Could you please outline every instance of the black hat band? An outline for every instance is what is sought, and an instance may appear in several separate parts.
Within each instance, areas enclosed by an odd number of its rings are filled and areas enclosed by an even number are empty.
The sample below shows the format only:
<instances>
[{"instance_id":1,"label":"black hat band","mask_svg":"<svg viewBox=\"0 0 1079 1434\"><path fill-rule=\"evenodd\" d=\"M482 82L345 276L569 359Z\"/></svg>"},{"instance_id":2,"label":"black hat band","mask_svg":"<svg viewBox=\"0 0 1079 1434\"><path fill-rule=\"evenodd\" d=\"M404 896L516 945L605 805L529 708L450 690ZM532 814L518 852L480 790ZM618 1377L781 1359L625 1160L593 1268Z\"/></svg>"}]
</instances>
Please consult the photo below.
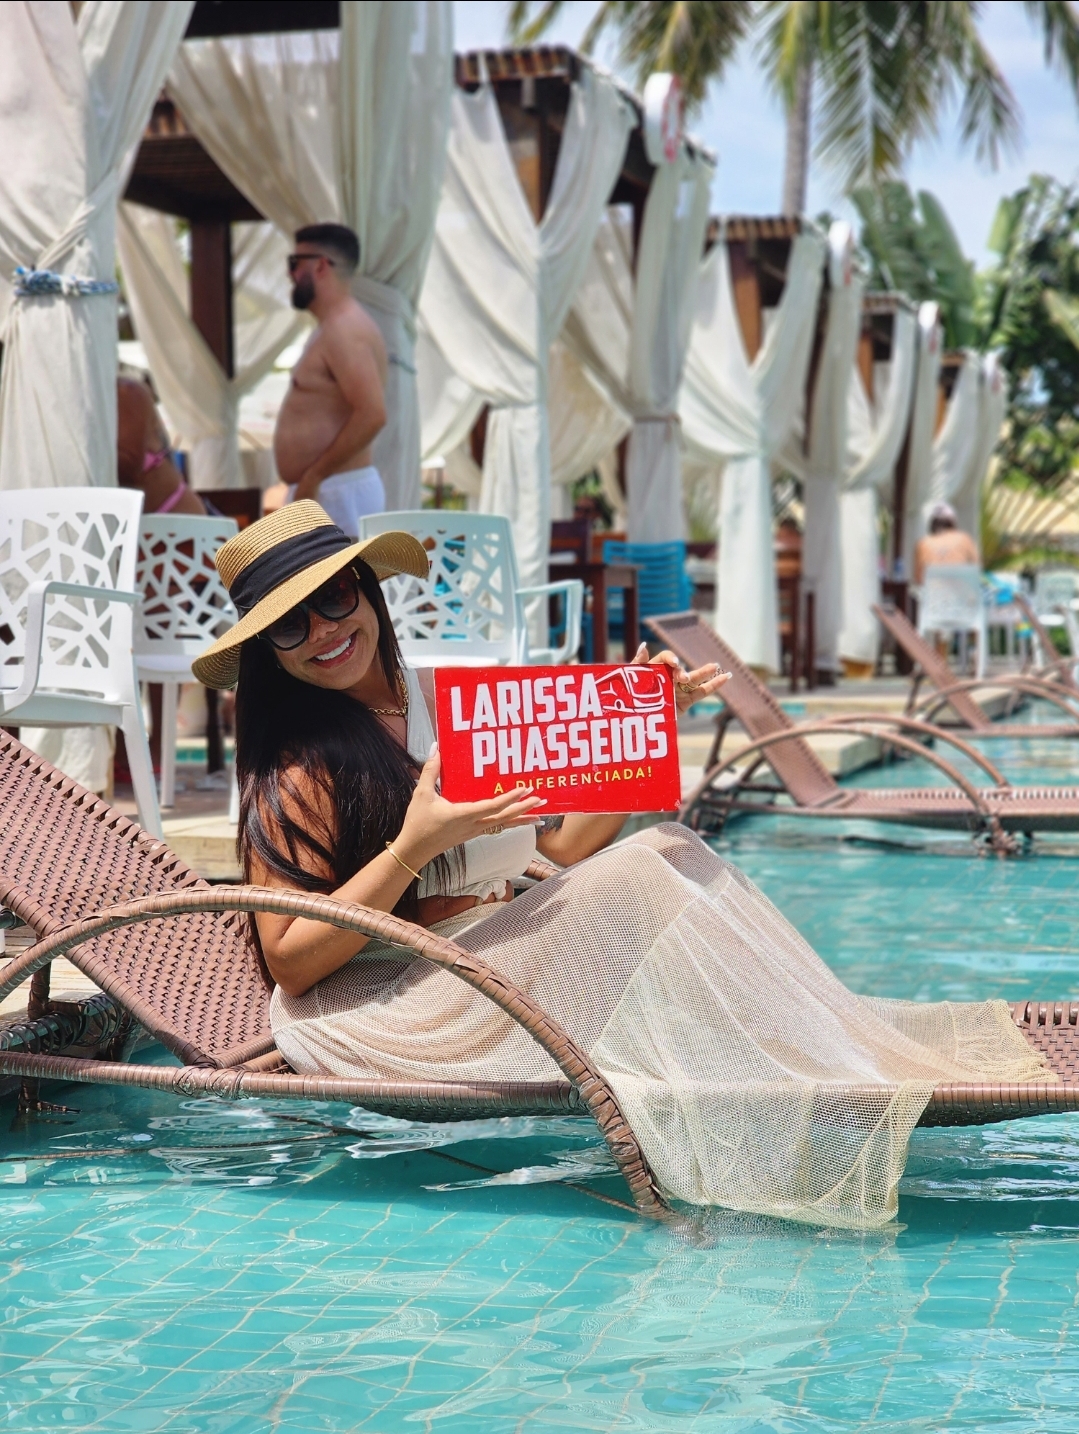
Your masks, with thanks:
<instances>
[{"instance_id":1,"label":"black hat band","mask_svg":"<svg viewBox=\"0 0 1079 1434\"><path fill-rule=\"evenodd\" d=\"M295 535L279 543L246 566L236 578L228 592L240 616L244 616L273 591L294 576L323 559L353 546L356 542L334 524L322 524L303 533Z\"/></svg>"}]
</instances>

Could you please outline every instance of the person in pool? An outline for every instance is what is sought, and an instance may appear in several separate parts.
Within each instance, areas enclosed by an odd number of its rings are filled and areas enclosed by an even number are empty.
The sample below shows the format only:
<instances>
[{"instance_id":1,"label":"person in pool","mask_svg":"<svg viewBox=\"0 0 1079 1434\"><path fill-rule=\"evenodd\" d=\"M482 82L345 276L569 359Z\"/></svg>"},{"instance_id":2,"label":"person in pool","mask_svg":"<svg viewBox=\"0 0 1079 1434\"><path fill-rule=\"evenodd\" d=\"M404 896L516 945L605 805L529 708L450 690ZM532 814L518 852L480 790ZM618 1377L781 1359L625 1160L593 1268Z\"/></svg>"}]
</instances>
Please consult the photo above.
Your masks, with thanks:
<instances>
[{"instance_id":1,"label":"person in pool","mask_svg":"<svg viewBox=\"0 0 1079 1434\"><path fill-rule=\"evenodd\" d=\"M870 1000L849 992L754 885L686 827L660 823L619 841L623 817L576 815L545 823L539 796L520 789L477 803L451 803L440 794L429 680L404 668L379 582L395 574L428 575L427 554L411 535L394 531L355 543L312 500L301 500L249 526L221 548L216 561L241 620L193 664L197 678L216 687L236 686L236 760L240 791L239 851L247 883L319 893L409 920L473 953L537 1006L603 1073L661 1186L678 1198L843 1225L877 1224L894 1214L907 1140L937 1081L1045 1079L1044 1059L1017 1031L1002 1001L962 1007ZM310 918L258 913L248 930L271 983L270 1020L278 1051L298 1073L409 1083L434 1100L441 1081L513 1104L516 1082L547 1083L557 1110L562 1072L546 1048L485 993L387 937L365 937ZM665 653L652 660L673 666L680 709L721 688L726 676L711 667L687 674ZM514 896L512 886L538 852L567 869Z\"/></svg>"}]
</instances>

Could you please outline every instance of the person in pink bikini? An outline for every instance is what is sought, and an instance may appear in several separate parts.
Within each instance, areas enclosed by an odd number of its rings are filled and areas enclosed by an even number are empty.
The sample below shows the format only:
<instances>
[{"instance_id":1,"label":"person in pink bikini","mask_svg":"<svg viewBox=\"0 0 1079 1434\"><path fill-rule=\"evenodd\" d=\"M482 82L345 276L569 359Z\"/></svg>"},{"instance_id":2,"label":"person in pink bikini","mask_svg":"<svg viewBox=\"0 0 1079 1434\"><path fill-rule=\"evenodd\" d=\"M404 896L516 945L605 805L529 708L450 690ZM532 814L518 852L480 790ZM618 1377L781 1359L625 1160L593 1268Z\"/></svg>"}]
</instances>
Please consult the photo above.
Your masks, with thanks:
<instances>
[{"instance_id":1,"label":"person in pink bikini","mask_svg":"<svg viewBox=\"0 0 1079 1434\"><path fill-rule=\"evenodd\" d=\"M120 486L139 489L144 493L144 513L149 514L165 514L172 512L201 516L208 514L205 504L187 484L174 461L167 437L148 385L138 380L121 377L118 381L118 481Z\"/></svg>"}]
</instances>

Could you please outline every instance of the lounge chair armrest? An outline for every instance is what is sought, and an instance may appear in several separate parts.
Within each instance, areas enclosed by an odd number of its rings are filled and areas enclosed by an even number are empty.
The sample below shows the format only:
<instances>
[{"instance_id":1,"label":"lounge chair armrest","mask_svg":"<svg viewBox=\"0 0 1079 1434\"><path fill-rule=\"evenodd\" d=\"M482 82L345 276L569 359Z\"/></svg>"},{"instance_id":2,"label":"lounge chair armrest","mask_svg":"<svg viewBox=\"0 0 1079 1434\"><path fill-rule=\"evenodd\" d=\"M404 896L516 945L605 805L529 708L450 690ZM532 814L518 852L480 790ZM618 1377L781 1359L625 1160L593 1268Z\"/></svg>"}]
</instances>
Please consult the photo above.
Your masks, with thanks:
<instances>
[{"instance_id":1,"label":"lounge chair armrest","mask_svg":"<svg viewBox=\"0 0 1079 1434\"><path fill-rule=\"evenodd\" d=\"M1059 684L1020 674L1003 674L996 678L979 678L957 681L943 688L938 688L926 694L912 710L916 714L920 712L926 713L926 720L931 721L939 709L948 705L948 698L951 694L995 688L1022 692L1049 702L1065 712L1074 721L1079 723L1079 708L1071 704L1079 702L1079 692L1069 693Z\"/></svg>"},{"instance_id":2,"label":"lounge chair armrest","mask_svg":"<svg viewBox=\"0 0 1079 1434\"><path fill-rule=\"evenodd\" d=\"M999 821L990 811L980 793L960 771L937 754L912 738L894 732L884 735L870 724L873 718L845 722L837 720L805 723L752 741L728 758L712 767L682 805L680 816L692 809L704 791L737 763L741 763L752 754L767 761L767 749L783 742L803 740L808 735L850 732L883 740L929 762L943 772L964 794L989 828L994 831Z\"/></svg>"},{"instance_id":3,"label":"lounge chair armrest","mask_svg":"<svg viewBox=\"0 0 1079 1434\"><path fill-rule=\"evenodd\" d=\"M426 929L375 909L299 892L250 886L176 890L123 903L50 934L10 963L0 983L0 999L35 970L112 931L157 918L204 912L264 911L322 921L341 929L384 940L451 972L505 1011L550 1057L574 1087L600 1129L641 1213L664 1220L670 1214L639 1144L607 1080L588 1054L527 994L516 987L479 956ZM206 1065L206 1056L190 1043L165 1030L158 1013L110 970L103 956L74 961L151 1033L164 1040L185 1063Z\"/></svg>"},{"instance_id":4,"label":"lounge chair armrest","mask_svg":"<svg viewBox=\"0 0 1079 1434\"><path fill-rule=\"evenodd\" d=\"M43 652L46 609L46 599L49 595L80 597L97 601L116 601L133 607L141 600L137 593L56 580L40 580L29 585L26 590L27 612L22 680L18 688L7 696L5 706L9 713L30 699L37 689Z\"/></svg>"},{"instance_id":5,"label":"lounge chair armrest","mask_svg":"<svg viewBox=\"0 0 1079 1434\"><path fill-rule=\"evenodd\" d=\"M1007 788L1011 785L998 768L975 747L956 734L925 719L899 715L871 714L854 714L828 719L838 729L848 729L859 727L895 726L918 735L932 738L953 747L974 764L981 768L997 787ZM881 740L891 740L885 736Z\"/></svg>"}]
</instances>

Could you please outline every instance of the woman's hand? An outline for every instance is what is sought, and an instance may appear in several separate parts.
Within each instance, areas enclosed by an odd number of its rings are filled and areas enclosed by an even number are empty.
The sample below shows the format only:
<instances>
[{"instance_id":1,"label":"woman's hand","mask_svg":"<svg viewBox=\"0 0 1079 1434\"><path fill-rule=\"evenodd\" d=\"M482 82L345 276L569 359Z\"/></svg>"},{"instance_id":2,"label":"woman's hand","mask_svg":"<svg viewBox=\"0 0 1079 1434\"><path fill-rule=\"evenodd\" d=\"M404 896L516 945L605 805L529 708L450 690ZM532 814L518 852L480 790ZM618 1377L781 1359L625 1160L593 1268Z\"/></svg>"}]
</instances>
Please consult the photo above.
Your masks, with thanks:
<instances>
[{"instance_id":1,"label":"woman's hand","mask_svg":"<svg viewBox=\"0 0 1079 1434\"><path fill-rule=\"evenodd\" d=\"M468 840L511 827L537 825L535 811L546 803L529 788L514 788L489 800L469 803L451 803L441 796L436 786L440 773L440 757L437 747L433 745L431 755L423 768L407 811L401 831L393 843L394 852L416 870L439 855Z\"/></svg>"},{"instance_id":2,"label":"woman's hand","mask_svg":"<svg viewBox=\"0 0 1079 1434\"><path fill-rule=\"evenodd\" d=\"M670 669L674 684L676 707L679 717L698 701L716 691L729 680L731 674L720 671L718 664L709 664L692 672L687 672L673 653L665 649L655 657L650 659L646 643L641 643L634 659L635 663L647 665L665 665Z\"/></svg>"}]
</instances>

